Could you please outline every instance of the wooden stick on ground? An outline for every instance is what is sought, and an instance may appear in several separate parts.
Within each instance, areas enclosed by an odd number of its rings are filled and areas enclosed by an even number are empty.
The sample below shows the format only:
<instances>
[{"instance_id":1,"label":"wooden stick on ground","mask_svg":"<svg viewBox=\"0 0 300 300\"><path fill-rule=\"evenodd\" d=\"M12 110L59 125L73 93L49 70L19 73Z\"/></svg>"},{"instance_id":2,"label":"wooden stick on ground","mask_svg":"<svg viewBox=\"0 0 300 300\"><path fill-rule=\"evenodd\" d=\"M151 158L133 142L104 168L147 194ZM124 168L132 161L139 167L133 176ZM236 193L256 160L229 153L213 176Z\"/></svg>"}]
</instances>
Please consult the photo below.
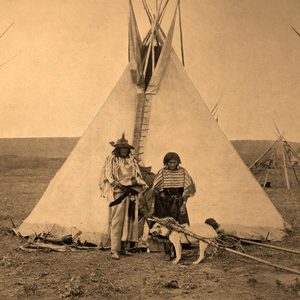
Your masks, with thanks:
<instances>
[{"instance_id":1,"label":"wooden stick on ground","mask_svg":"<svg viewBox=\"0 0 300 300\"><path fill-rule=\"evenodd\" d=\"M88 250L97 251L102 250L98 247L92 247L82 246L72 245L71 248L82 250Z\"/></svg>"},{"instance_id":2,"label":"wooden stick on ground","mask_svg":"<svg viewBox=\"0 0 300 300\"><path fill-rule=\"evenodd\" d=\"M233 253L237 255L252 259L253 260L257 261L264 264L275 267L275 268L287 271L300 275L300 271L287 267L286 267L276 264L270 262L253 256L243 253L240 252L229 248L223 248L228 252Z\"/></svg>"},{"instance_id":3,"label":"wooden stick on ground","mask_svg":"<svg viewBox=\"0 0 300 300\"><path fill-rule=\"evenodd\" d=\"M60 238L53 238L47 237L49 238L45 237L47 238L41 237L39 237L37 238L43 241L52 243L57 244L59 244L72 243L73 239L72 240L72 235L70 234L68 235L66 235Z\"/></svg>"},{"instance_id":4,"label":"wooden stick on ground","mask_svg":"<svg viewBox=\"0 0 300 300\"><path fill-rule=\"evenodd\" d=\"M23 247L20 249L24 250L22 248L37 249L46 249L59 252L65 252L69 249L65 246L54 245L42 243L28 243L20 247Z\"/></svg>"},{"instance_id":5,"label":"wooden stick on ground","mask_svg":"<svg viewBox=\"0 0 300 300\"><path fill-rule=\"evenodd\" d=\"M12 218L9 218L10 221L12 225L12 229L16 229L16 226Z\"/></svg>"}]
</instances>

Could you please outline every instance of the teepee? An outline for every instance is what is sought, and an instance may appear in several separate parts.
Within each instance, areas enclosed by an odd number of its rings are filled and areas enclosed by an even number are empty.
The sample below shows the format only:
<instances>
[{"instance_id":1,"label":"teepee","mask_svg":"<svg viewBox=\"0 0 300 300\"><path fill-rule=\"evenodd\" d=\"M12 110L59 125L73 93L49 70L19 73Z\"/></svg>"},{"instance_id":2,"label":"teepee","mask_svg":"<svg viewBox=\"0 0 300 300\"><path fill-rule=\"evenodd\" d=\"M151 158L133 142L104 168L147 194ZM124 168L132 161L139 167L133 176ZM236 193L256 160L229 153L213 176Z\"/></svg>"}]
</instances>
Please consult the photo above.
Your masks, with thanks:
<instances>
[{"instance_id":1,"label":"teepee","mask_svg":"<svg viewBox=\"0 0 300 300\"><path fill-rule=\"evenodd\" d=\"M101 199L98 184L100 173L106 157L112 150L109 141L119 137L123 131L135 147L136 155L143 165L152 167L154 173L162 167L162 159L166 152L175 151L180 155L183 166L189 171L195 182L197 190L196 195L187 202L191 223L204 222L206 218L214 218L223 225L239 226L238 236L261 239L267 236L271 240L281 239L284 235L284 221L268 197L244 164L216 122L189 78L184 67L172 47L172 40L177 14L180 10L178 1L168 33L164 34L160 24L168 2L160 1L155 14L151 14L147 2L143 1L151 26L143 41L140 36L131 1L129 1L129 63L106 101L79 141L69 157L50 183L46 191L31 213L19 228L20 234L25 235L46 231L58 236L83 232L79 238L98 244L106 229L108 204Z\"/></svg>"},{"instance_id":2,"label":"teepee","mask_svg":"<svg viewBox=\"0 0 300 300\"><path fill-rule=\"evenodd\" d=\"M288 141L280 134L277 140L264 152L249 166L249 169L257 179L262 187L275 187L285 186L289 190L294 186L300 185L300 158L296 151Z\"/></svg>"}]
</instances>

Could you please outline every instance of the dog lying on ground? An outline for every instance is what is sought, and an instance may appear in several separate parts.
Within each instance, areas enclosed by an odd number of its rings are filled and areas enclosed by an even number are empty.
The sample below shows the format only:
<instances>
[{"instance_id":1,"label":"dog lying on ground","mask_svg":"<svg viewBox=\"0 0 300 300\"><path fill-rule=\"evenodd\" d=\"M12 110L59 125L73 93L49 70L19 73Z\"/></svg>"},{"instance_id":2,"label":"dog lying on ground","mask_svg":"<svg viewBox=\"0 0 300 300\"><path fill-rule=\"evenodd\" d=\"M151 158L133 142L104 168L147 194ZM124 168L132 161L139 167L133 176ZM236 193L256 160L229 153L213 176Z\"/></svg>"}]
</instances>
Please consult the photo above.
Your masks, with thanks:
<instances>
[{"instance_id":1,"label":"dog lying on ground","mask_svg":"<svg viewBox=\"0 0 300 300\"><path fill-rule=\"evenodd\" d=\"M182 254L182 244L194 244L199 243L199 258L192 264L198 264L204 259L205 255L205 251L208 245L208 244L204 242L187 235L171 230L164 226L156 222L150 230L150 234L154 235L158 235L168 237L170 242L172 243L175 249L176 258L172 263L176 264L180 261ZM218 235L211 225L205 224L198 224L190 227L186 225L186 229L204 238L212 239L217 237Z\"/></svg>"}]
</instances>

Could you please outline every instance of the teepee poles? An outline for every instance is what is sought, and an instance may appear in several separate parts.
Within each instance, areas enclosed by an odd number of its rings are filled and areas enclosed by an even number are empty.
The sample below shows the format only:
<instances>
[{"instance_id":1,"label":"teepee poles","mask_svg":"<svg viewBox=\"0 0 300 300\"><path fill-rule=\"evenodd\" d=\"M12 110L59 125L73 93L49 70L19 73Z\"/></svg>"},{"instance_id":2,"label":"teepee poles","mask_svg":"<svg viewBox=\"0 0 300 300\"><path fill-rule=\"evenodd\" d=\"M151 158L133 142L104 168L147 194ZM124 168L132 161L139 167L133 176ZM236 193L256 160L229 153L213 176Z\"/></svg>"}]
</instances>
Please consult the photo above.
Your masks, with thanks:
<instances>
[{"instance_id":1,"label":"teepee poles","mask_svg":"<svg viewBox=\"0 0 300 300\"><path fill-rule=\"evenodd\" d=\"M149 20L151 22L152 17L148 6L145 0L142 0L143 5Z\"/></svg>"},{"instance_id":2,"label":"teepee poles","mask_svg":"<svg viewBox=\"0 0 300 300\"><path fill-rule=\"evenodd\" d=\"M0 34L0 38L6 34L11 27L12 27L14 23L12 23Z\"/></svg>"},{"instance_id":3,"label":"teepee poles","mask_svg":"<svg viewBox=\"0 0 300 300\"><path fill-rule=\"evenodd\" d=\"M154 72L155 62L154 43L155 33L159 25L160 13L162 3L161 1L156 15L152 14L153 16L153 18L151 18L151 7L146 4L148 3L144 0L143 1L143 5L144 3L145 10L149 12L151 24L151 33L149 39L149 45L147 51L145 63L143 72L144 78L146 75L146 73L150 55L150 52L152 52L152 69Z\"/></svg>"},{"instance_id":4,"label":"teepee poles","mask_svg":"<svg viewBox=\"0 0 300 300\"><path fill-rule=\"evenodd\" d=\"M277 143L282 139L281 135L272 145L271 147L270 147L264 152L250 165L249 170L252 170L261 159L268 154L275 145Z\"/></svg>"},{"instance_id":5,"label":"teepee poles","mask_svg":"<svg viewBox=\"0 0 300 300\"><path fill-rule=\"evenodd\" d=\"M0 64L0 67L4 66L6 64L13 59L18 56L20 52L15 55L11 57L5 61ZM11 23L0 35L0 40L3 37L14 24L15 23Z\"/></svg>"},{"instance_id":6,"label":"teepee poles","mask_svg":"<svg viewBox=\"0 0 300 300\"><path fill-rule=\"evenodd\" d=\"M291 186L290 188L290 182L288 173L286 165L286 159L285 154L286 156L285 149L282 141L281 145L281 149L282 153L280 154L282 154L283 166L285 181L287 189L290 190Z\"/></svg>"},{"instance_id":7,"label":"teepee poles","mask_svg":"<svg viewBox=\"0 0 300 300\"><path fill-rule=\"evenodd\" d=\"M216 113L217 113L218 109L219 100L212 109L211 112L211 113L214 117Z\"/></svg>"},{"instance_id":8,"label":"teepee poles","mask_svg":"<svg viewBox=\"0 0 300 300\"><path fill-rule=\"evenodd\" d=\"M269 148L262 154L250 165L249 169L254 175L257 174L257 170L260 171L259 167L263 167L267 172L265 175L265 180L263 186L264 188L267 178L269 169L274 168L278 168L278 164L277 160L281 158L280 168L282 168L282 175L284 178L285 184L288 190L292 189L291 188L291 184L289 170L292 170L297 183L300 185L300 181L296 172L297 168L292 160L293 156L297 162L300 162L300 158L294 149L288 143L279 132L278 128L275 123L276 130L280 135L278 139L274 142L270 148ZM269 158L267 157L271 155L270 159L270 163L266 164L265 158Z\"/></svg>"},{"instance_id":9,"label":"teepee poles","mask_svg":"<svg viewBox=\"0 0 300 300\"><path fill-rule=\"evenodd\" d=\"M292 28L296 34L300 37L300 33L292 26Z\"/></svg>"},{"instance_id":10,"label":"teepee poles","mask_svg":"<svg viewBox=\"0 0 300 300\"><path fill-rule=\"evenodd\" d=\"M143 71L144 78L146 77L146 73L149 59L149 57L153 39L153 31L154 21L151 26L151 33L148 47L147 51L146 58Z\"/></svg>"},{"instance_id":11,"label":"teepee poles","mask_svg":"<svg viewBox=\"0 0 300 300\"><path fill-rule=\"evenodd\" d=\"M184 52L183 41L183 37L182 24L181 15L180 0L178 2L179 21L180 37L181 47L181 51L182 65L185 66Z\"/></svg>"},{"instance_id":12,"label":"teepee poles","mask_svg":"<svg viewBox=\"0 0 300 300\"><path fill-rule=\"evenodd\" d=\"M166 35L162 29L160 25L161 25L166 9L167 6L169 2L169 0L166 0L162 9L159 15L159 19L157 25L157 27L159 31L157 34L156 38L160 41L158 42L164 42ZM149 10L147 3L143 0L143 2L144 8L147 14L150 24L152 24L152 21L153 19ZM149 43L149 39L151 34L151 28L146 35L143 41L143 45L145 45Z\"/></svg>"},{"instance_id":13,"label":"teepee poles","mask_svg":"<svg viewBox=\"0 0 300 300\"><path fill-rule=\"evenodd\" d=\"M284 173L286 182L287 189L290 190L290 184L288 174L286 163L286 157L285 148L283 144L283 142L282 142L281 146L282 150L281 148L282 152L283 162Z\"/></svg>"},{"instance_id":14,"label":"teepee poles","mask_svg":"<svg viewBox=\"0 0 300 300\"><path fill-rule=\"evenodd\" d=\"M291 151L294 156L300 161L300 158L299 158L297 153L294 150L286 141L283 137L277 125L273 119L273 121L274 125L278 134L279 134L282 148L283 161L284 167L284 171L286 183L288 190L290 190L290 184L288 176L288 172L286 164L286 157L288 160L289 164L291 167L293 171L295 177L298 184L300 184L300 182L297 175L294 167L291 161L287 148Z\"/></svg>"},{"instance_id":15,"label":"teepee poles","mask_svg":"<svg viewBox=\"0 0 300 300\"><path fill-rule=\"evenodd\" d=\"M165 10L169 0L167 0L164 5L164 6L159 14L157 11L157 15L159 15L159 17L157 25L158 28L161 32L164 38L165 36L165 35L163 31L160 26L160 25L162 21ZM148 19L151 26L155 17L152 15L151 15L150 9L146 1L147 0L142 0L144 8L148 17ZM147 45L149 43L149 39L151 35L152 30L150 29L147 33L143 41L143 45ZM164 39L159 36L159 35L156 37L162 40ZM162 1L159 6L160 8L162 4Z\"/></svg>"},{"instance_id":16,"label":"teepee poles","mask_svg":"<svg viewBox=\"0 0 300 300\"><path fill-rule=\"evenodd\" d=\"M211 110L211 113L212 115L216 120L218 123L218 114L217 114L219 109L219 105L222 99L223 95L221 95L219 99L216 104L215 104Z\"/></svg>"},{"instance_id":17,"label":"teepee poles","mask_svg":"<svg viewBox=\"0 0 300 300\"><path fill-rule=\"evenodd\" d=\"M167 6L169 2L169 0L166 0L166 1L162 10L159 22L161 23L162 20Z\"/></svg>"},{"instance_id":18,"label":"teepee poles","mask_svg":"<svg viewBox=\"0 0 300 300\"><path fill-rule=\"evenodd\" d=\"M152 70L152 74L154 73L155 65L155 50L154 41L154 37L153 35L152 44ZM158 24L159 24L160 12L161 7L162 3L162 0L161 0L158 8L158 0L156 2L156 8L157 24ZM155 23L155 27L159 27L158 26L158 25L156 26L156 25ZM159 28L154 29L156 30Z\"/></svg>"},{"instance_id":19,"label":"teepee poles","mask_svg":"<svg viewBox=\"0 0 300 300\"><path fill-rule=\"evenodd\" d=\"M150 23L151 25L152 23L152 17L150 13L146 2L144 1L146 0L142 0L143 5L147 16ZM145 45L148 41L151 34L151 28L146 35L143 41L143 45Z\"/></svg>"},{"instance_id":20,"label":"teepee poles","mask_svg":"<svg viewBox=\"0 0 300 300\"><path fill-rule=\"evenodd\" d=\"M147 52L144 68L143 72L144 78L146 77L146 73L149 60L150 53L151 51L154 38L155 27L155 23L157 19L157 16L152 23L151 29L151 33L149 45L147 51Z\"/></svg>"},{"instance_id":21,"label":"teepee poles","mask_svg":"<svg viewBox=\"0 0 300 300\"><path fill-rule=\"evenodd\" d=\"M268 168L265 175L264 184L263 182L263 187L266 187L268 180L268 176L269 170Z\"/></svg>"},{"instance_id":22,"label":"teepee poles","mask_svg":"<svg viewBox=\"0 0 300 300\"><path fill-rule=\"evenodd\" d=\"M285 150L287 159L288 159L289 164L291 167L293 171L295 177L298 184L299 186L300 184L300 183L299 179L295 170L295 168L292 161L291 162L291 158L289 154L290 153L296 157L299 162L300 160L300 159L298 155L294 149L284 140L283 143Z\"/></svg>"},{"instance_id":23,"label":"teepee poles","mask_svg":"<svg viewBox=\"0 0 300 300\"><path fill-rule=\"evenodd\" d=\"M155 53L154 38L152 41L151 49L152 47L151 53L152 51L152 74L154 74L155 66Z\"/></svg>"}]
</instances>

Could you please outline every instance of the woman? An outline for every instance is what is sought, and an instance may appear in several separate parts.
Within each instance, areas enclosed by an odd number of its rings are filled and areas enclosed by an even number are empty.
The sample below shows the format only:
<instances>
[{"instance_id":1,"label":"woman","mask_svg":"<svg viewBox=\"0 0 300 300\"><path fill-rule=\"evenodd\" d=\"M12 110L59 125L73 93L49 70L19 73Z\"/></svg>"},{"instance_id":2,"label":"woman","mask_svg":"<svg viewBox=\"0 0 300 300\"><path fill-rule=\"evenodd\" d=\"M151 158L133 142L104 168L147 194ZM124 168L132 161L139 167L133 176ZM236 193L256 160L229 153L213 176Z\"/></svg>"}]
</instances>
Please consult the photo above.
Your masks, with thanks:
<instances>
[{"instance_id":1,"label":"woman","mask_svg":"<svg viewBox=\"0 0 300 300\"><path fill-rule=\"evenodd\" d=\"M109 207L109 233L111 241L111 257L114 259L119 259L118 252L127 255L131 254L125 249L127 242L138 242L138 207L137 203L139 194L148 186L142 178L140 170L132 151L134 147L130 145L123 134L121 139L118 140L117 143L110 143L115 148L107 158L104 165L100 182L100 188L102 193L102 197L107 199Z\"/></svg>"},{"instance_id":2,"label":"woman","mask_svg":"<svg viewBox=\"0 0 300 300\"><path fill-rule=\"evenodd\" d=\"M191 177L185 169L180 166L181 161L178 154L173 152L168 152L163 159L164 167L157 174L153 184L153 192L155 197L154 214L157 217L161 218L168 217L172 217L181 224L189 224L188 214L186 207L186 203L189 197L194 195L195 191L195 186Z\"/></svg>"}]
</instances>

